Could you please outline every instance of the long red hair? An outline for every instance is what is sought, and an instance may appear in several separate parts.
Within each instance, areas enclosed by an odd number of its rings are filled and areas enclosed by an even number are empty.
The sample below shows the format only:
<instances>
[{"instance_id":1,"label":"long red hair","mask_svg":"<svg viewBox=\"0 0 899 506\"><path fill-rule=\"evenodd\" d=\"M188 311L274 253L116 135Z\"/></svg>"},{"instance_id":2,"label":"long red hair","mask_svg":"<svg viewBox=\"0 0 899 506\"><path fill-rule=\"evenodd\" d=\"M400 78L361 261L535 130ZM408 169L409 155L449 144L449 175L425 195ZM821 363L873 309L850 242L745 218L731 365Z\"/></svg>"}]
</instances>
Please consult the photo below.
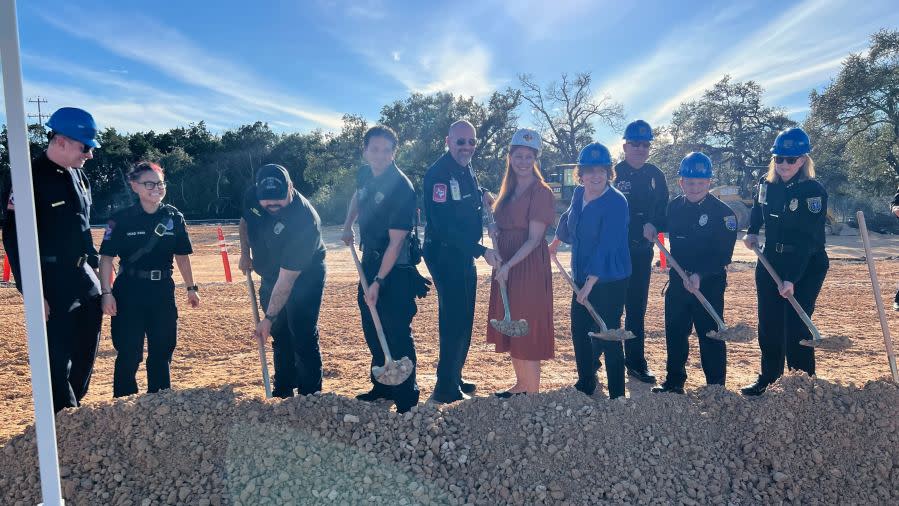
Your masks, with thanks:
<instances>
[{"instance_id":1,"label":"long red hair","mask_svg":"<svg viewBox=\"0 0 899 506\"><path fill-rule=\"evenodd\" d=\"M532 151L536 157L537 152L532 148L525 146L513 146L510 150L507 156L505 172L499 192L498 196L494 203L493 210L496 211L503 205L513 197L517 186L517 178L511 168L511 156L516 149L528 149ZM536 181L534 184L541 185L549 189L550 188L545 181L539 168L537 160L535 160L533 167L533 171Z\"/></svg>"}]
</instances>

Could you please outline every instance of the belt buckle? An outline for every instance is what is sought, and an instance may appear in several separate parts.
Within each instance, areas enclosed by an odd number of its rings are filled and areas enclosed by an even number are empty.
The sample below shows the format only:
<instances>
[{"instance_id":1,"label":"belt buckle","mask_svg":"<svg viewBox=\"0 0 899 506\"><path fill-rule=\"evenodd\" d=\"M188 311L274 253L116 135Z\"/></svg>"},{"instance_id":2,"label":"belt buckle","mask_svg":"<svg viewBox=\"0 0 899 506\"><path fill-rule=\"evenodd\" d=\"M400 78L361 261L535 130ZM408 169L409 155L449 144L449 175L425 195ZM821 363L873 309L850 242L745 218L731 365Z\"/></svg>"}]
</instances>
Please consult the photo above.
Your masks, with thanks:
<instances>
[{"instance_id":1,"label":"belt buckle","mask_svg":"<svg viewBox=\"0 0 899 506\"><path fill-rule=\"evenodd\" d=\"M84 256L80 256L76 262L76 268L79 268L83 266L86 260L86 257Z\"/></svg>"},{"instance_id":2,"label":"belt buckle","mask_svg":"<svg viewBox=\"0 0 899 506\"><path fill-rule=\"evenodd\" d=\"M778 253L783 253L784 249L784 245L781 243L776 243L775 246L775 251Z\"/></svg>"},{"instance_id":3,"label":"belt buckle","mask_svg":"<svg viewBox=\"0 0 899 506\"><path fill-rule=\"evenodd\" d=\"M162 279L162 271L160 270L151 270L150 273L150 280L153 281L158 281Z\"/></svg>"}]
</instances>

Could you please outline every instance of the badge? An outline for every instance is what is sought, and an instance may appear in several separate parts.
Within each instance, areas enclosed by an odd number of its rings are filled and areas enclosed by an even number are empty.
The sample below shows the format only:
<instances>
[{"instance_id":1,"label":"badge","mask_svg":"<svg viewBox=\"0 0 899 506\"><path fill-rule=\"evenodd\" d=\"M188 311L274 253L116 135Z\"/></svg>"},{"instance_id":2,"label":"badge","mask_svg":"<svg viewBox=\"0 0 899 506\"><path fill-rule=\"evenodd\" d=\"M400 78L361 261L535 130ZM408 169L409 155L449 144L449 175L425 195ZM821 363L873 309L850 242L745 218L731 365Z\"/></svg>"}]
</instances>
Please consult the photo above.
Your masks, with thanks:
<instances>
[{"instance_id":1,"label":"badge","mask_svg":"<svg viewBox=\"0 0 899 506\"><path fill-rule=\"evenodd\" d=\"M651 187L654 191L656 188L656 181L654 177L652 180L651 178Z\"/></svg>"},{"instance_id":2,"label":"badge","mask_svg":"<svg viewBox=\"0 0 899 506\"><path fill-rule=\"evenodd\" d=\"M822 197L814 197L806 199L808 208L810 212L818 214L822 209Z\"/></svg>"},{"instance_id":3,"label":"badge","mask_svg":"<svg viewBox=\"0 0 899 506\"><path fill-rule=\"evenodd\" d=\"M447 192L447 185L442 183L438 183L433 186L433 191L432 200L438 203L442 203L446 202Z\"/></svg>"},{"instance_id":4,"label":"badge","mask_svg":"<svg viewBox=\"0 0 899 506\"><path fill-rule=\"evenodd\" d=\"M15 211L14 196L11 192L7 203L6 210L11 211Z\"/></svg>"},{"instance_id":5,"label":"badge","mask_svg":"<svg viewBox=\"0 0 899 506\"><path fill-rule=\"evenodd\" d=\"M618 181L617 187L621 192L625 193L629 193L629 192L631 188L631 182L626 180L621 180L623 181Z\"/></svg>"},{"instance_id":6,"label":"badge","mask_svg":"<svg viewBox=\"0 0 899 506\"><path fill-rule=\"evenodd\" d=\"M450 181L450 186L451 196L452 200L458 201L461 200L461 194L459 182L453 177Z\"/></svg>"},{"instance_id":7,"label":"badge","mask_svg":"<svg viewBox=\"0 0 899 506\"><path fill-rule=\"evenodd\" d=\"M737 227L737 220L735 216L731 215L732 216L726 216L724 219L725 225L727 229L728 230L732 231L736 231Z\"/></svg>"},{"instance_id":8,"label":"badge","mask_svg":"<svg viewBox=\"0 0 899 506\"><path fill-rule=\"evenodd\" d=\"M257 216L261 217L261 213L260 212L257 208L251 206L250 211Z\"/></svg>"},{"instance_id":9,"label":"badge","mask_svg":"<svg viewBox=\"0 0 899 506\"><path fill-rule=\"evenodd\" d=\"M796 211L798 208L798 199L796 198L792 198L789 204L789 210L792 211Z\"/></svg>"},{"instance_id":10,"label":"badge","mask_svg":"<svg viewBox=\"0 0 899 506\"><path fill-rule=\"evenodd\" d=\"M103 241L108 240L111 238L115 225L116 224L114 220L109 220L105 228L104 232Z\"/></svg>"},{"instance_id":11,"label":"badge","mask_svg":"<svg viewBox=\"0 0 899 506\"><path fill-rule=\"evenodd\" d=\"M759 204L765 205L767 204L766 200L767 194L767 183L761 182L759 183L758 196L758 200Z\"/></svg>"},{"instance_id":12,"label":"badge","mask_svg":"<svg viewBox=\"0 0 899 506\"><path fill-rule=\"evenodd\" d=\"M374 200L375 204L379 204L383 201L384 197L384 194L380 192L377 192L374 197Z\"/></svg>"},{"instance_id":13,"label":"badge","mask_svg":"<svg viewBox=\"0 0 899 506\"><path fill-rule=\"evenodd\" d=\"M700 226L705 226L708 222L708 215L706 214L702 214L700 217L698 222Z\"/></svg>"},{"instance_id":14,"label":"badge","mask_svg":"<svg viewBox=\"0 0 899 506\"><path fill-rule=\"evenodd\" d=\"M278 235L284 230L285 226L282 222L277 222L274 226L273 230L275 235Z\"/></svg>"}]
</instances>

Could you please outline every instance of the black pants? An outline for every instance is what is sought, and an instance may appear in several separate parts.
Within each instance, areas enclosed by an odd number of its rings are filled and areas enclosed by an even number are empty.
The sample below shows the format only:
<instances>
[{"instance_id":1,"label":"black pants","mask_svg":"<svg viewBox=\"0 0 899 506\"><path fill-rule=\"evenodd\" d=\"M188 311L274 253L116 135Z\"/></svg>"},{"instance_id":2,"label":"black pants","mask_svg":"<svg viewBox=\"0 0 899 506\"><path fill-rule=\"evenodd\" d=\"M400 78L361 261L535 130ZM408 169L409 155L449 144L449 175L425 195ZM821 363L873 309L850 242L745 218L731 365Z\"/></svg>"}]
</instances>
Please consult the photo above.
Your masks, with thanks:
<instances>
[{"instance_id":1,"label":"black pants","mask_svg":"<svg viewBox=\"0 0 899 506\"><path fill-rule=\"evenodd\" d=\"M589 395L593 393L596 387L596 366L599 356L604 353L606 357L606 368L609 396L613 399L624 395L624 348L621 342L596 339L589 336L589 332L599 332L599 328L584 305L577 302L575 293L573 294L571 305L571 328L578 378L575 388ZM628 278L618 281L595 284L587 298L609 329L616 329L621 327L621 318L624 308L628 284Z\"/></svg>"},{"instance_id":2,"label":"black pants","mask_svg":"<svg viewBox=\"0 0 899 506\"><path fill-rule=\"evenodd\" d=\"M439 341L439 356L437 368L437 379L433 395L435 400L443 402L451 402L462 398L460 387L463 367L470 347L475 303L477 276L473 258L447 248L426 247L425 260L434 282L438 296Z\"/></svg>"},{"instance_id":3,"label":"black pants","mask_svg":"<svg viewBox=\"0 0 899 506\"><path fill-rule=\"evenodd\" d=\"M789 368L803 371L810 375L815 375L815 363L814 348L799 345L801 340L811 339L811 334L788 301L779 294L777 286L763 265L759 261L755 274L758 302L758 332L761 355L761 369L760 380L768 384L772 383L784 373L784 358ZM829 268L829 261L826 252L822 250L811 257L801 278L794 283L794 297L809 316L813 314L815 303ZM766 248L765 254L776 270L783 259L788 253L779 254Z\"/></svg>"},{"instance_id":4,"label":"black pants","mask_svg":"<svg viewBox=\"0 0 899 506\"><path fill-rule=\"evenodd\" d=\"M293 397L295 387L301 395L311 394L322 390L323 373L322 360L319 345L319 330L317 324L323 295L325 275L325 267L323 263L302 272L296 281L284 307L274 320L271 330L275 373L273 381L273 396L282 398ZM263 309L267 308L276 280L263 279L258 292Z\"/></svg>"},{"instance_id":5,"label":"black pants","mask_svg":"<svg viewBox=\"0 0 899 506\"><path fill-rule=\"evenodd\" d=\"M632 266L632 272L627 289L625 308L625 329L631 331L636 337L625 342L625 361L628 368L638 371L644 371L648 370L644 347L645 335L644 321L646 312L650 281L653 251L651 247L636 246L631 245L630 253Z\"/></svg>"},{"instance_id":6,"label":"black pants","mask_svg":"<svg viewBox=\"0 0 899 506\"><path fill-rule=\"evenodd\" d=\"M699 338L700 358L707 385L724 385L726 376L726 345L723 341L706 337L709 331L718 331L717 325L695 296L685 289L682 278L672 270L665 296L665 324L667 357L666 366L667 374L664 384L670 387L683 388L687 378L686 367L689 350L689 337L694 327ZM723 319L724 295L727 284L726 273L707 277L701 280L700 291Z\"/></svg>"},{"instance_id":7,"label":"black pants","mask_svg":"<svg viewBox=\"0 0 899 506\"><path fill-rule=\"evenodd\" d=\"M174 296L174 283L171 278L155 281L138 279L124 275L117 278L113 288L113 294L116 300L117 314L111 320L111 334L113 345L117 352L113 381L113 396L118 397L136 394L138 390L136 375L139 365L143 361L144 339L146 335L147 349L146 369L147 375L147 391L151 393L170 388L170 365L177 341L177 325L178 313Z\"/></svg>"},{"instance_id":8,"label":"black pants","mask_svg":"<svg viewBox=\"0 0 899 506\"><path fill-rule=\"evenodd\" d=\"M81 400L87 393L97 352L102 321L102 309L99 297L84 297L77 308L70 310L72 301L54 303L50 302L50 313L47 322L47 331L50 374L54 411L58 412L65 408L79 406Z\"/></svg>"},{"instance_id":9,"label":"black pants","mask_svg":"<svg viewBox=\"0 0 899 506\"><path fill-rule=\"evenodd\" d=\"M415 266L395 266L381 283L376 307L389 349L395 361L407 356L413 363L417 364L411 321L417 312L412 276L417 277ZM379 392L394 400L398 411L404 412L419 402L419 389L416 379L416 372L413 368L412 374L400 385L390 386L377 382L371 373L370 377L374 391ZM385 358L369 308L365 302L361 285L358 287L357 302L360 309L364 336L372 357L371 366L384 366ZM363 269L366 274L366 279L370 284L380 267L380 256L373 260L363 259Z\"/></svg>"}]
</instances>

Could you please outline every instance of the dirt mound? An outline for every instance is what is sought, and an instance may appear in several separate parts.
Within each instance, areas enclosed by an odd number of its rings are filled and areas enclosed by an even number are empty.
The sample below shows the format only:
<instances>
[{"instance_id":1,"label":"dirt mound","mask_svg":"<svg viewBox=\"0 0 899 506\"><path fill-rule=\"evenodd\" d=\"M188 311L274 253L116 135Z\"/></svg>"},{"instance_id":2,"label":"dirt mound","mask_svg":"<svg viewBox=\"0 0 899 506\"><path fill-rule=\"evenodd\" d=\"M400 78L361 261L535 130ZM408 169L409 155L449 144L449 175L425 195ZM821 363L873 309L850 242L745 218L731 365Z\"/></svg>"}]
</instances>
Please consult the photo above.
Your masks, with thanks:
<instances>
[{"instance_id":1,"label":"dirt mound","mask_svg":"<svg viewBox=\"0 0 899 506\"><path fill-rule=\"evenodd\" d=\"M65 498L75 504L272 504L305 503L477 504L709 503L748 504L791 502L817 504L899 502L899 389L884 380L850 387L791 375L776 383L762 398L749 400L719 387L702 388L687 395L654 395L624 401L589 398L571 389L509 399L481 398L444 408L420 406L403 416L374 405L330 394L270 402L236 397L231 389L171 391L82 408L58 417L60 460ZM1 448L0 501L4 504L37 504L39 491L33 427Z\"/></svg>"}]
</instances>

